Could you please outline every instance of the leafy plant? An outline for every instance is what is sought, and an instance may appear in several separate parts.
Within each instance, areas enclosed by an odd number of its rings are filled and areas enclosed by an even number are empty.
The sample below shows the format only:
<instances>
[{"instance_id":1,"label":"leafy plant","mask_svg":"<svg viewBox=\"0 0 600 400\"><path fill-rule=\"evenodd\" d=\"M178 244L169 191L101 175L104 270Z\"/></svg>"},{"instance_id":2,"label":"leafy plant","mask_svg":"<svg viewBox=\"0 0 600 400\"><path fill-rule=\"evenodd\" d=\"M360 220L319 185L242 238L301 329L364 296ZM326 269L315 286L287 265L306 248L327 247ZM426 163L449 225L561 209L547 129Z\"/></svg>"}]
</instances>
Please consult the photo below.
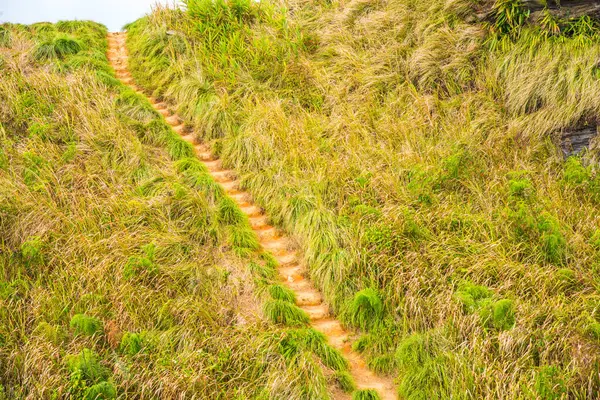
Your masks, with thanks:
<instances>
[{"instance_id":1,"label":"leafy plant","mask_svg":"<svg viewBox=\"0 0 600 400\"><path fill-rule=\"evenodd\" d=\"M102 332L103 326L102 322L98 318L88 316L84 314L75 314L71 319L70 324L71 328L73 328L77 334L81 334L89 336Z\"/></svg>"}]
</instances>

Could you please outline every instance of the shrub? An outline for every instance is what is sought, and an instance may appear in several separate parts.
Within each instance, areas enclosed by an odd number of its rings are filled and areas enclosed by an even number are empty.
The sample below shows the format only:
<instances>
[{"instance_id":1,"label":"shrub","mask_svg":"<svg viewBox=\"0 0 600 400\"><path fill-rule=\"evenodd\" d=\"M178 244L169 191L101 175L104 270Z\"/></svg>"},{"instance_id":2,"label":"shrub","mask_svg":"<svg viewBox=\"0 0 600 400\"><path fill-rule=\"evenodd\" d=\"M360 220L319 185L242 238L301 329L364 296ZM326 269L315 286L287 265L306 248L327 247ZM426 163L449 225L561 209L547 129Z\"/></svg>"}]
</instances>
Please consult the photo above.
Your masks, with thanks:
<instances>
[{"instance_id":1,"label":"shrub","mask_svg":"<svg viewBox=\"0 0 600 400\"><path fill-rule=\"evenodd\" d=\"M356 293L350 307L349 313L350 315L350 322L364 330L369 330L381 322L383 315L383 304L377 291L372 288L366 288Z\"/></svg>"},{"instance_id":2,"label":"shrub","mask_svg":"<svg viewBox=\"0 0 600 400\"><path fill-rule=\"evenodd\" d=\"M587 169L582 165L580 158L576 157L569 157L565 163L564 167L563 178L566 183L572 185L580 185L587 182L589 179L589 173Z\"/></svg>"},{"instance_id":3,"label":"shrub","mask_svg":"<svg viewBox=\"0 0 600 400\"><path fill-rule=\"evenodd\" d=\"M102 331L103 325L101 321L96 318L88 316L84 314L77 314L72 317L70 322L70 326L74 329L77 334L83 334L89 336L91 336Z\"/></svg>"},{"instance_id":4,"label":"shrub","mask_svg":"<svg viewBox=\"0 0 600 400\"><path fill-rule=\"evenodd\" d=\"M306 325L309 321L308 315L301 309L295 305L291 304L288 302L280 300L269 300L264 303L263 311L266 317L274 323L290 326L297 326Z\"/></svg>"},{"instance_id":5,"label":"shrub","mask_svg":"<svg viewBox=\"0 0 600 400\"><path fill-rule=\"evenodd\" d=\"M554 366L541 366L535 375L535 380L534 387L540 399L545 400L554 400L561 399L567 393L564 376L564 373Z\"/></svg>"},{"instance_id":6,"label":"shrub","mask_svg":"<svg viewBox=\"0 0 600 400\"><path fill-rule=\"evenodd\" d=\"M122 337L121 342L119 346L119 350L123 353L132 356L140 352L143 345L141 336L139 334L130 332L126 332Z\"/></svg>"},{"instance_id":7,"label":"shrub","mask_svg":"<svg viewBox=\"0 0 600 400\"><path fill-rule=\"evenodd\" d=\"M487 287L471 284L473 283L465 282L460 285L454 296L463 306L464 313L472 313L481 307L483 303L492 296L492 292Z\"/></svg>"},{"instance_id":8,"label":"shrub","mask_svg":"<svg viewBox=\"0 0 600 400\"><path fill-rule=\"evenodd\" d=\"M77 355L70 355L66 356L66 362L68 369L72 372L80 372L83 378L84 379L92 383L102 381L107 379L109 375L109 371L99 363L97 354L92 350L85 348Z\"/></svg>"},{"instance_id":9,"label":"shrub","mask_svg":"<svg viewBox=\"0 0 600 400\"><path fill-rule=\"evenodd\" d=\"M42 250L44 244L42 240L39 236L33 236L21 244L20 252L22 257L24 261L27 266L40 266L44 264L44 259Z\"/></svg>"},{"instance_id":10,"label":"shrub","mask_svg":"<svg viewBox=\"0 0 600 400\"><path fill-rule=\"evenodd\" d=\"M533 186L530 180L525 178L520 179L513 179L509 181L509 191L511 196L521 198L527 198L531 196L533 192Z\"/></svg>"},{"instance_id":11,"label":"shrub","mask_svg":"<svg viewBox=\"0 0 600 400\"><path fill-rule=\"evenodd\" d=\"M515 324L514 306L512 301L508 299L503 299L488 304L480 310L480 314L484 326L492 329L505 330L511 329Z\"/></svg>"},{"instance_id":12,"label":"shrub","mask_svg":"<svg viewBox=\"0 0 600 400\"><path fill-rule=\"evenodd\" d=\"M133 256L129 258L123 269L123 275L125 279L130 279L141 276L143 274L154 275L158 273L158 266L154 262L154 258L156 247L154 244L149 244L142 247L141 251L145 254L141 256Z\"/></svg>"},{"instance_id":13,"label":"shrub","mask_svg":"<svg viewBox=\"0 0 600 400\"><path fill-rule=\"evenodd\" d=\"M84 396L84 400L106 400L115 399L117 396L117 390L113 384L105 381L103 381L92 386L86 389Z\"/></svg>"}]
</instances>

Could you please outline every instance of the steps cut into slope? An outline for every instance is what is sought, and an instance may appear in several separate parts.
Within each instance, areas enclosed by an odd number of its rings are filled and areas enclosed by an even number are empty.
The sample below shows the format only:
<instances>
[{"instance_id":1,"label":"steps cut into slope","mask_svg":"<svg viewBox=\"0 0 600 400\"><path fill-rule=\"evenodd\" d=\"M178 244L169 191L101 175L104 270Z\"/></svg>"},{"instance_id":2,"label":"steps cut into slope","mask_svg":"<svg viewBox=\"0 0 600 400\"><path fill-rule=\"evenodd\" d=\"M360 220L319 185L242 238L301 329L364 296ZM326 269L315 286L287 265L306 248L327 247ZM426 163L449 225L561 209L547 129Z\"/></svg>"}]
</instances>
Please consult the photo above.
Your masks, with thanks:
<instances>
[{"instance_id":1,"label":"steps cut into slope","mask_svg":"<svg viewBox=\"0 0 600 400\"><path fill-rule=\"evenodd\" d=\"M268 218L259 207L252 203L249 193L242 191L233 171L222 168L221 163L208 146L197 142L192 134L187 133L181 119L169 110L166 104L146 95L142 90L135 85L132 77L127 68L127 53L124 33L110 33L108 39L109 47L108 56L117 76L122 82L148 97L154 108L165 117L166 122L185 140L192 143L200 160L205 164L214 180L218 182L248 217L252 228L256 233L263 249L271 253L279 263L278 272L283 284L295 292L297 305L309 315L311 326L325 335L332 346L340 350L349 363L349 370L359 389L375 389L383 400L397 399L392 379L378 376L368 369L362 357L350 348L350 335L332 315L321 294L307 278L307 271L305 266L299 262L297 252L292 248L291 240L268 223ZM336 393L332 396L337 399L349 398L346 394Z\"/></svg>"}]
</instances>

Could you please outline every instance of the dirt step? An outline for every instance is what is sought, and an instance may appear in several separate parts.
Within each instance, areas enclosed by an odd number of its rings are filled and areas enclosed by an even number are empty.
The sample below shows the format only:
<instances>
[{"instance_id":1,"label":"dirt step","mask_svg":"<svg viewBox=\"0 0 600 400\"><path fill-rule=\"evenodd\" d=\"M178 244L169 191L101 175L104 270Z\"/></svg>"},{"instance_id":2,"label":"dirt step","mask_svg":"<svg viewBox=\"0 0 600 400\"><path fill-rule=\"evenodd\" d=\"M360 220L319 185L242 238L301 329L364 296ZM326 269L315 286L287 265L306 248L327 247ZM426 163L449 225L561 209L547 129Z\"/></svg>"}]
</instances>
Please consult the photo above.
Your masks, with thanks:
<instances>
[{"instance_id":1,"label":"dirt step","mask_svg":"<svg viewBox=\"0 0 600 400\"><path fill-rule=\"evenodd\" d=\"M215 160L208 161L204 163L210 171L218 171L222 169L221 162L219 159Z\"/></svg>"},{"instance_id":2,"label":"dirt step","mask_svg":"<svg viewBox=\"0 0 600 400\"><path fill-rule=\"evenodd\" d=\"M218 183L231 181L233 179L234 175L233 171L229 170L221 170L219 171L211 172L211 175Z\"/></svg>"},{"instance_id":3,"label":"dirt step","mask_svg":"<svg viewBox=\"0 0 600 400\"><path fill-rule=\"evenodd\" d=\"M180 124L182 122L179 117L179 116L175 114L165 119L168 124L172 126L176 126Z\"/></svg>"},{"instance_id":4,"label":"dirt step","mask_svg":"<svg viewBox=\"0 0 600 400\"><path fill-rule=\"evenodd\" d=\"M323 301L322 297L319 291L315 289L310 289L302 291L296 291L296 304L299 306L313 306L322 305Z\"/></svg>"},{"instance_id":5,"label":"dirt step","mask_svg":"<svg viewBox=\"0 0 600 400\"><path fill-rule=\"evenodd\" d=\"M181 135L183 135L185 132L185 125L183 124L178 124L180 125L173 126L172 129L177 133Z\"/></svg>"},{"instance_id":6,"label":"dirt step","mask_svg":"<svg viewBox=\"0 0 600 400\"><path fill-rule=\"evenodd\" d=\"M261 229L263 226L268 225L268 217L264 215L256 215L258 216L250 217L249 220L252 229L255 230ZM245 207L241 207L242 209L250 207L255 207L251 205L249 205Z\"/></svg>"},{"instance_id":7,"label":"dirt step","mask_svg":"<svg viewBox=\"0 0 600 400\"><path fill-rule=\"evenodd\" d=\"M239 192L239 181L237 180L232 180L234 181L220 183L222 184L220 185L225 189L226 193L230 194L234 194L238 192Z\"/></svg>"},{"instance_id":8,"label":"dirt step","mask_svg":"<svg viewBox=\"0 0 600 400\"><path fill-rule=\"evenodd\" d=\"M300 266L299 264L295 262L282 267L278 267L278 271L283 280L287 282L291 282L298 281L304 279L304 273L305 269Z\"/></svg>"},{"instance_id":9,"label":"dirt step","mask_svg":"<svg viewBox=\"0 0 600 400\"><path fill-rule=\"evenodd\" d=\"M182 133L181 138L187 142L192 143L190 144L195 144L196 142L196 140L193 134L191 133L187 133L189 134L183 134Z\"/></svg>"},{"instance_id":10,"label":"dirt step","mask_svg":"<svg viewBox=\"0 0 600 400\"><path fill-rule=\"evenodd\" d=\"M349 351L351 347L349 339L349 336L343 328L339 321L331 318L316 321L312 324L314 329L324 334L328 337L329 343L330 345L339 350L345 351Z\"/></svg>"},{"instance_id":11,"label":"dirt step","mask_svg":"<svg viewBox=\"0 0 600 400\"><path fill-rule=\"evenodd\" d=\"M255 205L249 205L251 206L241 208L241 211L250 218L261 216L263 212L261 208Z\"/></svg>"},{"instance_id":12,"label":"dirt step","mask_svg":"<svg viewBox=\"0 0 600 400\"><path fill-rule=\"evenodd\" d=\"M157 109L158 112L165 117L167 117L171 115L172 114L168 111L170 110L164 109Z\"/></svg>"},{"instance_id":13,"label":"dirt step","mask_svg":"<svg viewBox=\"0 0 600 400\"><path fill-rule=\"evenodd\" d=\"M281 235L275 227L271 226L267 227L264 228L266 229L257 230L256 233L259 238L260 241L269 240L275 240L281 238Z\"/></svg>"},{"instance_id":14,"label":"dirt step","mask_svg":"<svg viewBox=\"0 0 600 400\"><path fill-rule=\"evenodd\" d=\"M328 305L323 304L318 305L313 305L301 306L300 308L308 314L311 321L325 319L323 318L328 318L330 314Z\"/></svg>"},{"instance_id":15,"label":"dirt step","mask_svg":"<svg viewBox=\"0 0 600 400\"><path fill-rule=\"evenodd\" d=\"M274 239L270 239L262 240L261 243L264 249L276 255L284 255L288 253L288 248L289 244L288 241L282 238L278 238Z\"/></svg>"},{"instance_id":16,"label":"dirt step","mask_svg":"<svg viewBox=\"0 0 600 400\"><path fill-rule=\"evenodd\" d=\"M274 257L279 264L281 266L290 265L288 264L295 263L297 260L297 256L295 252L287 252L289 253L278 255L274 255Z\"/></svg>"}]
</instances>

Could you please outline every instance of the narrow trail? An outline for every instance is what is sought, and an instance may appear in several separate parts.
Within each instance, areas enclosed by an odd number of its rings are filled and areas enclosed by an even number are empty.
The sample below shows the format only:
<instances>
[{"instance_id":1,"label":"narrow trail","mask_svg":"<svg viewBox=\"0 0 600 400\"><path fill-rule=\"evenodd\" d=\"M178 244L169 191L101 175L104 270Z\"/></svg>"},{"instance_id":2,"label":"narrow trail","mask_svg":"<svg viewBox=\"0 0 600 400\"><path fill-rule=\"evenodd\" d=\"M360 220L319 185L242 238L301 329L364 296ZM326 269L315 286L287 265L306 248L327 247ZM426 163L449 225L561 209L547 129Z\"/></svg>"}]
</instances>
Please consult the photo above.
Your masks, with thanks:
<instances>
[{"instance_id":1,"label":"narrow trail","mask_svg":"<svg viewBox=\"0 0 600 400\"><path fill-rule=\"evenodd\" d=\"M185 140L193 144L198 157L207 167L214 180L218 182L248 217L253 230L255 231L264 250L272 253L279 263L278 271L283 283L295 292L297 305L309 315L311 326L326 335L330 344L335 348L340 350L349 363L349 370L355 381L358 389L375 389L383 400L392 400L397 398L392 379L376 375L366 367L364 359L357 353L351 349L351 336L331 314L328 305L324 303L322 295L307 278L308 272L303 264L298 262L297 253L292 247L290 239L268 223L268 218L259 207L253 204L249 193L240 190L234 171L223 169L220 160L214 156L206 144L198 143L192 133L186 131L181 118L170 112L167 105L145 94L142 89L136 86L127 68L127 51L125 45L125 32L109 33L108 40L109 46L108 57L118 79L138 92L147 97L155 109L165 117L167 123ZM332 396L336 399L349 399L350 395L336 391Z\"/></svg>"}]
</instances>

